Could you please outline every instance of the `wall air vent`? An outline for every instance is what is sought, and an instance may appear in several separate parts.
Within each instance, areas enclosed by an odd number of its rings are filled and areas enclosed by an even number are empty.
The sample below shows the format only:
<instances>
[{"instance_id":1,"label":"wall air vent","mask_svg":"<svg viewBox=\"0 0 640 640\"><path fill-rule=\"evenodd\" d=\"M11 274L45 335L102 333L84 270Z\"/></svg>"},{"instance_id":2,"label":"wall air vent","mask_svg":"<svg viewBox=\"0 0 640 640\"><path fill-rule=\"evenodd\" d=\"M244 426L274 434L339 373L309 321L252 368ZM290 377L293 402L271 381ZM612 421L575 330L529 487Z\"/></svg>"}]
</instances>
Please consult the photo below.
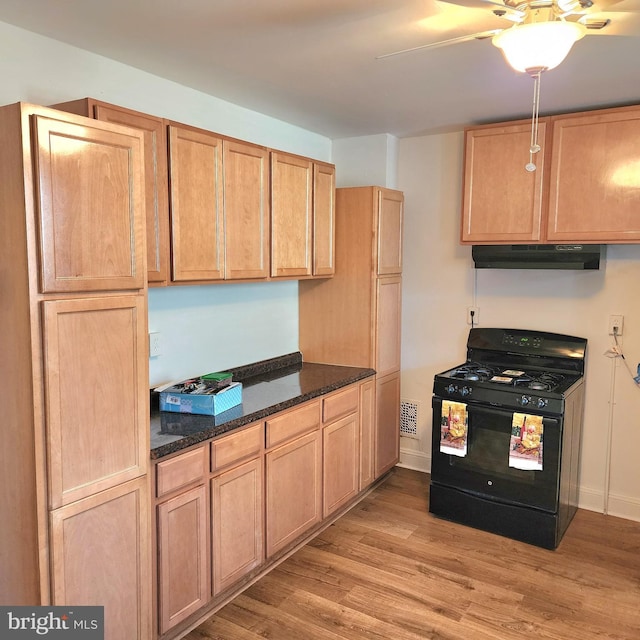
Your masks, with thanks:
<instances>
[{"instance_id":1,"label":"wall air vent","mask_svg":"<svg viewBox=\"0 0 640 640\"><path fill-rule=\"evenodd\" d=\"M400 436L409 438L418 439L417 424L418 426L418 417L419 403L414 401L406 400L401 400L400 409Z\"/></svg>"}]
</instances>

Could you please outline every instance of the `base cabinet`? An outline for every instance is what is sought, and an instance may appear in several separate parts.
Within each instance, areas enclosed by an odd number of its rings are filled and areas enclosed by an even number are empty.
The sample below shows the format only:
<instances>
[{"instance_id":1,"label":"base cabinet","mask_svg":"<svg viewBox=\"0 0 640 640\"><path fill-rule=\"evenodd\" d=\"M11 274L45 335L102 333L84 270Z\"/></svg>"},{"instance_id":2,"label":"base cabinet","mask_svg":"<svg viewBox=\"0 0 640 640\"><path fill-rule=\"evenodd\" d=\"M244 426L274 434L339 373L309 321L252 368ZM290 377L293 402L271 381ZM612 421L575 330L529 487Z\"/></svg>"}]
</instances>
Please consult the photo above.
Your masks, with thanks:
<instances>
[{"instance_id":1,"label":"base cabinet","mask_svg":"<svg viewBox=\"0 0 640 640\"><path fill-rule=\"evenodd\" d=\"M323 518L328 516L355 496L359 489L359 426L358 413L354 413L323 428Z\"/></svg>"},{"instance_id":2,"label":"base cabinet","mask_svg":"<svg viewBox=\"0 0 640 640\"><path fill-rule=\"evenodd\" d=\"M320 429L296 439L267 453L266 458L266 554L269 558L321 520L322 514L322 438Z\"/></svg>"},{"instance_id":3,"label":"base cabinet","mask_svg":"<svg viewBox=\"0 0 640 640\"><path fill-rule=\"evenodd\" d=\"M213 595L217 596L263 562L264 556L263 513L263 469L262 458L257 458L212 479L211 484L212 540Z\"/></svg>"},{"instance_id":4,"label":"base cabinet","mask_svg":"<svg viewBox=\"0 0 640 640\"><path fill-rule=\"evenodd\" d=\"M207 498L205 486L197 486L157 506L158 528L157 532L158 548L159 613L160 632L164 633L176 624L206 604L209 599L210 589L208 550Z\"/></svg>"},{"instance_id":5,"label":"base cabinet","mask_svg":"<svg viewBox=\"0 0 640 640\"><path fill-rule=\"evenodd\" d=\"M397 463L399 459L400 383L400 372L376 379L376 426L374 451L375 449L375 478L379 477Z\"/></svg>"},{"instance_id":6,"label":"base cabinet","mask_svg":"<svg viewBox=\"0 0 640 640\"><path fill-rule=\"evenodd\" d=\"M170 640L182 637L193 624L216 610L281 559L282 555L320 529L324 519L336 516L373 482L376 438L374 421L375 380L373 376L328 393L212 440L162 459L154 465L156 522L158 636Z\"/></svg>"},{"instance_id":7,"label":"base cabinet","mask_svg":"<svg viewBox=\"0 0 640 640\"><path fill-rule=\"evenodd\" d=\"M150 553L149 503L147 479L143 477L117 486L53 511L50 516L51 536L50 546L52 573L52 605L91 605L104 606L105 638L116 640L146 639L151 637L151 573L147 570Z\"/></svg>"},{"instance_id":8,"label":"base cabinet","mask_svg":"<svg viewBox=\"0 0 640 640\"><path fill-rule=\"evenodd\" d=\"M359 444L360 448L359 453L359 490L362 491L374 481L374 470L375 454L374 450L375 442L375 418L376 412L375 397L376 387L375 380L369 379L360 384L359 391Z\"/></svg>"}]
</instances>

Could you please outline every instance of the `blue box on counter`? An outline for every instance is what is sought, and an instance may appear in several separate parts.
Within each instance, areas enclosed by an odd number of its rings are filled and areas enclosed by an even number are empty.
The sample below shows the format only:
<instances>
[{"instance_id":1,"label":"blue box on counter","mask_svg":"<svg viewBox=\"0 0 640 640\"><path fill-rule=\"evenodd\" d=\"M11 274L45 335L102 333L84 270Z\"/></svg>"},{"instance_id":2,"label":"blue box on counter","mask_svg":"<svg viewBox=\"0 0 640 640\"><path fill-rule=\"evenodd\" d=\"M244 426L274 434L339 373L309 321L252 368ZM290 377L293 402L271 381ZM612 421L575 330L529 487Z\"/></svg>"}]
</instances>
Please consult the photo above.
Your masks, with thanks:
<instances>
[{"instance_id":1,"label":"blue box on counter","mask_svg":"<svg viewBox=\"0 0 640 640\"><path fill-rule=\"evenodd\" d=\"M228 410L242 403L242 384L238 382L234 382L214 391L200 392L196 390L184 393L182 384L168 388L160 393L160 410L175 413L187 413L207 415L216 415Z\"/></svg>"}]
</instances>

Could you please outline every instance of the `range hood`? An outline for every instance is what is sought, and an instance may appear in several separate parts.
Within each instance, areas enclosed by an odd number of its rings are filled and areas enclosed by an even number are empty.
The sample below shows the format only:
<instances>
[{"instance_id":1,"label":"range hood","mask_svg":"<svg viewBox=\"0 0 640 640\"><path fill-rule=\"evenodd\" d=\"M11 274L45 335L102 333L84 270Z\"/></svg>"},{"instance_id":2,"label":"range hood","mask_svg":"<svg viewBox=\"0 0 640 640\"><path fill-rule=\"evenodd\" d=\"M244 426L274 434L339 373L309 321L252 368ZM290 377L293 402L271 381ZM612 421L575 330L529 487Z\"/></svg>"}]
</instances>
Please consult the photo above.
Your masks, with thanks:
<instances>
[{"instance_id":1,"label":"range hood","mask_svg":"<svg viewBox=\"0 0 640 640\"><path fill-rule=\"evenodd\" d=\"M603 255L604 245L574 244L562 245L473 245L472 250L472 255L476 269L482 268L505 269L554 269L597 270L600 266L600 259Z\"/></svg>"}]
</instances>

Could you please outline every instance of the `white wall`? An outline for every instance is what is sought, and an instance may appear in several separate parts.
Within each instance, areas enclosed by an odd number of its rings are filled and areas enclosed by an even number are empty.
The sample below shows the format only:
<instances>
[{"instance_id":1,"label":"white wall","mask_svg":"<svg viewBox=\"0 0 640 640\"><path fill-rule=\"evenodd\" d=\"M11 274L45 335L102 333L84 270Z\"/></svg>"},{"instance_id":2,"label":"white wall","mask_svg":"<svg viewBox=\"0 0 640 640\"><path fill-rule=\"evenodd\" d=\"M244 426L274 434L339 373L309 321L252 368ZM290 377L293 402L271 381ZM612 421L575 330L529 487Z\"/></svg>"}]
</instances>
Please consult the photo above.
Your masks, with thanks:
<instances>
[{"instance_id":1,"label":"white wall","mask_svg":"<svg viewBox=\"0 0 640 640\"><path fill-rule=\"evenodd\" d=\"M640 358L640 245L607 246L607 259L600 271L584 272L549 270L474 270L469 248L458 245L462 170L462 133L456 133L399 140L398 188L405 192L404 275L403 279L402 398L419 402L419 440L402 439L402 462L428 471L430 463L431 403L433 375L464 360L467 332L466 307L478 305L480 325L543 330L586 337L589 342L580 498L580 506L625 517L640 520L640 392L620 359L611 359L603 355L612 344L607 332L608 314L624 314L623 351L634 373Z\"/></svg>"},{"instance_id":2,"label":"white wall","mask_svg":"<svg viewBox=\"0 0 640 640\"><path fill-rule=\"evenodd\" d=\"M113 61L0 22L0 105L21 101L47 105L88 96L267 146L327 161L331 161L331 141L327 138ZM297 350L297 281L275 283L220 285L196 287L175 287L151 290L149 298L149 328L162 333L163 355L150 361L150 382L154 385L167 380L239 365L292 352Z\"/></svg>"},{"instance_id":3,"label":"white wall","mask_svg":"<svg viewBox=\"0 0 640 640\"><path fill-rule=\"evenodd\" d=\"M337 187L377 185L397 189L397 165L398 139L389 134L374 135L339 139L333 140L333 161L336 167L336 183Z\"/></svg>"}]
</instances>

